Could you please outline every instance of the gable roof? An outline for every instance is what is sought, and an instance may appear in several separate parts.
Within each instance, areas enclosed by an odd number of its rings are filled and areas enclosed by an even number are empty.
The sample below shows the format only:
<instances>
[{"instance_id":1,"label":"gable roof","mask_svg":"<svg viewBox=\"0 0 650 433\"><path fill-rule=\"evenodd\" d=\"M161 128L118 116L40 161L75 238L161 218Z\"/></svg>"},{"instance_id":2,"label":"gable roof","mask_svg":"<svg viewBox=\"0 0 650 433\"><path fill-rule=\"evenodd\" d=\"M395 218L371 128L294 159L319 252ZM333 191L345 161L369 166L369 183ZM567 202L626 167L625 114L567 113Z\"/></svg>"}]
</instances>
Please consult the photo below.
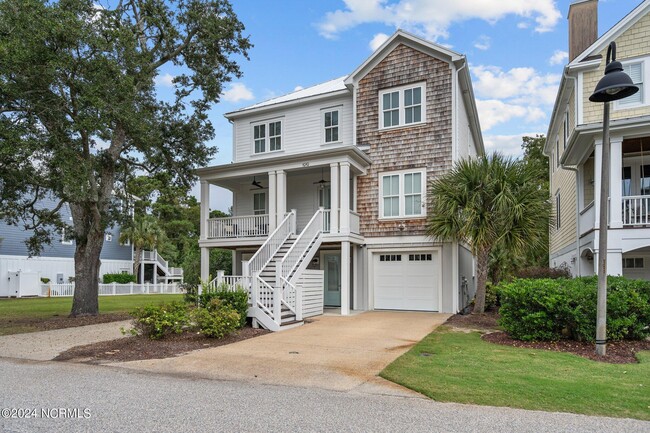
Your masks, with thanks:
<instances>
[{"instance_id":1,"label":"gable roof","mask_svg":"<svg viewBox=\"0 0 650 433\"><path fill-rule=\"evenodd\" d=\"M598 54L608 46L610 42L616 39L626 31L650 11L650 0L645 0L635 8L610 29L602 35L590 46L586 49L571 62L567 65L570 67L577 65L594 55Z\"/></svg>"},{"instance_id":2,"label":"gable roof","mask_svg":"<svg viewBox=\"0 0 650 433\"><path fill-rule=\"evenodd\" d=\"M349 75L345 81L346 85L350 86L357 82L394 50L399 44L403 44L414 49L421 51L431 56L450 62L456 61L465 57L456 52L437 44L433 43L400 29L399 29L390 37L377 49L358 67Z\"/></svg>"},{"instance_id":3,"label":"gable roof","mask_svg":"<svg viewBox=\"0 0 650 433\"><path fill-rule=\"evenodd\" d=\"M238 114L268 107L278 104L302 101L306 99L312 98L323 95L347 90L344 82L348 75L302 89L291 92L284 95L260 102L225 114L227 118L235 117Z\"/></svg>"}]
</instances>

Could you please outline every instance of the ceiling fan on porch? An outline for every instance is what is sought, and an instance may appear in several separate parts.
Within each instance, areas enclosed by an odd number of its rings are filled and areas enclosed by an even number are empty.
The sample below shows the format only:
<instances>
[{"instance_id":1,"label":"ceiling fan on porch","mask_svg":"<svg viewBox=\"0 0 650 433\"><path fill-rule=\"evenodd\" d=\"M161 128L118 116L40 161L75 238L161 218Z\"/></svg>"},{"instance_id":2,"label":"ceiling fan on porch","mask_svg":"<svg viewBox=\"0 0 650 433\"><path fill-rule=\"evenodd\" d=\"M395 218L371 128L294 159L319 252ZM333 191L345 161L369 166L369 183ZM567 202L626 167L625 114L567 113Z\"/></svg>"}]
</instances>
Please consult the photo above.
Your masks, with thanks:
<instances>
[{"instance_id":1,"label":"ceiling fan on porch","mask_svg":"<svg viewBox=\"0 0 650 433\"><path fill-rule=\"evenodd\" d=\"M268 189L268 187L264 187L261 183L262 182L257 181L255 175L252 183L250 184L255 188L250 188L251 191L258 190L263 190Z\"/></svg>"},{"instance_id":2,"label":"ceiling fan on porch","mask_svg":"<svg viewBox=\"0 0 650 433\"><path fill-rule=\"evenodd\" d=\"M331 182L324 179L324 175L323 168L321 168L321 178L319 181L313 182L313 184L318 185L319 185L322 187L325 185L330 183Z\"/></svg>"}]
</instances>

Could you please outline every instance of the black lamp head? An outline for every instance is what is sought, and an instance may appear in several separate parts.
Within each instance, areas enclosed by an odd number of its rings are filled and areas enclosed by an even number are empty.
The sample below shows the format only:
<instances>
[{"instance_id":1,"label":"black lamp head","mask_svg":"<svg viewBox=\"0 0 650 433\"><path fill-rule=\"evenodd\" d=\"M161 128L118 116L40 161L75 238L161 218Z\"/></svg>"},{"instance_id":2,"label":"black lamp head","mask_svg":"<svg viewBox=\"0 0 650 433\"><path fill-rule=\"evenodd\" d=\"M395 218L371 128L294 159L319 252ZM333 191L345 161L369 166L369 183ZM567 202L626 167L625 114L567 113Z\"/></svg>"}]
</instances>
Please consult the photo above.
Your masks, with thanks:
<instances>
[{"instance_id":1,"label":"black lamp head","mask_svg":"<svg viewBox=\"0 0 650 433\"><path fill-rule=\"evenodd\" d=\"M592 102L609 102L625 98L639 91L639 87L633 84L631 79L623 70L622 64L616 60L616 46L615 42L611 42L607 54L607 62L605 70L605 75L598 83L593 94L588 98Z\"/></svg>"}]
</instances>

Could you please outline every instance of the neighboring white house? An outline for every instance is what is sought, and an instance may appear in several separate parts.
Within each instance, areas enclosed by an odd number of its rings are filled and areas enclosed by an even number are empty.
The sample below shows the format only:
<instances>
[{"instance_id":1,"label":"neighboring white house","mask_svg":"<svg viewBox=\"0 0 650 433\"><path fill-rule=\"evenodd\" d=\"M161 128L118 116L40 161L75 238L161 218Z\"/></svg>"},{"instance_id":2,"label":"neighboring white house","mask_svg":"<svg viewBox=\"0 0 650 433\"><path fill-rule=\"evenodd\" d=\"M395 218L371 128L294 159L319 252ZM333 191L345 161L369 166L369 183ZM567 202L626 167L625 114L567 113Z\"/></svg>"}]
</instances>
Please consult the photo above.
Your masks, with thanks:
<instances>
[{"instance_id":1,"label":"neighboring white house","mask_svg":"<svg viewBox=\"0 0 650 433\"><path fill-rule=\"evenodd\" d=\"M472 253L463 245L439 242L426 236L427 186L432 179L449 171L456 160L485 153L466 58L456 52L398 30L351 74L226 114L233 125L233 163L198 170L201 182L201 225L202 279L209 278L208 261L210 247L233 249L233 276L223 281L251 287L251 315L256 323L277 331L283 324L300 323L303 317L321 312L324 306L340 308L341 315L351 311L379 309L457 312L467 306L474 293L474 269ZM233 192L233 217L209 219L209 188L214 184Z\"/></svg>"},{"instance_id":2,"label":"neighboring white house","mask_svg":"<svg viewBox=\"0 0 650 433\"><path fill-rule=\"evenodd\" d=\"M548 132L545 153L550 159L550 182L555 214L555 220L550 232L550 266L568 266L574 275L594 275L597 271L599 209L601 173L603 103L590 103L589 97L604 74L607 50L610 42L615 41L617 45L617 60L621 61L626 72L641 89L636 95L611 103L611 141L608 248L608 274L650 279L650 85L650 0L644 1L602 36L598 37L597 22L597 0L575 1L569 9L569 63L565 67Z\"/></svg>"}]
</instances>

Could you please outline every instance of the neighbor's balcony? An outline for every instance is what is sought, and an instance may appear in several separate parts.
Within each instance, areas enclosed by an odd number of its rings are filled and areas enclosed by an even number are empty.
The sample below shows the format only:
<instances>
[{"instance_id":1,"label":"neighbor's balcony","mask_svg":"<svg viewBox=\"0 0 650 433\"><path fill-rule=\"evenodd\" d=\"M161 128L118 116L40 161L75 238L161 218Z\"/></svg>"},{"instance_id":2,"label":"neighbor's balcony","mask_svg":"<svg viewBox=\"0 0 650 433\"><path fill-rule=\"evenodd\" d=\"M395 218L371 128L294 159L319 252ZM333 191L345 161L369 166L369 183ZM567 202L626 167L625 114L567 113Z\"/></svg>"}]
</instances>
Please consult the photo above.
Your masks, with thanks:
<instances>
[{"instance_id":1,"label":"neighbor's balcony","mask_svg":"<svg viewBox=\"0 0 650 433\"><path fill-rule=\"evenodd\" d=\"M239 216L220 218L211 218L207 220L207 239L232 239L258 237L263 237L269 235L269 214L253 215Z\"/></svg>"},{"instance_id":2,"label":"neighbor's balcony","mask_svg":"<svg viewBox=\"0 0 650 433\"><path fill-rule=\"evenodd\" d=\"M622 210L623 226L641 226L650 225L650 196L645 195L643 196L624 196L622 199Z\"/></svg>"}]
</instances>

